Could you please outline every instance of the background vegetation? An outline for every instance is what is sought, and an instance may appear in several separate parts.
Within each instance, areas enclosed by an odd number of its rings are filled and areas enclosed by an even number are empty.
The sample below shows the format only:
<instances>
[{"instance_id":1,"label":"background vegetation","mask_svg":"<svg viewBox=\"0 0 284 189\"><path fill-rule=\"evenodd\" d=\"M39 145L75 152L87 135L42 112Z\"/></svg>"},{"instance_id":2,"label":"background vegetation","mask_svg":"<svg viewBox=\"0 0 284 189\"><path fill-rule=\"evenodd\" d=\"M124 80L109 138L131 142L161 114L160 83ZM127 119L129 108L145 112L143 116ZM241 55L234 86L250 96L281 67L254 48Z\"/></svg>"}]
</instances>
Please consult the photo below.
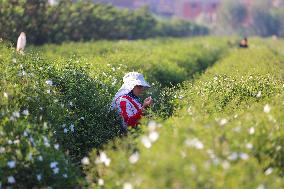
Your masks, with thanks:
<instances>
[{"instance_id":1,"label":"background vegetation","mask_svg":"<svg viewBox=\"0 0 284 189\"><path fill-rule=\"evenodd\" d=\"M53 43L60 43L64 41L86 41L102 39L142 39L159 36L185 36L204 35L209 33L206 27L179 20L161 21L153 16L145 7L137 10L118 9L110 5L100 4L95 4L90 1L78 1L75 3L70 0L59 0L57 4L52 5L46 0L16 0L10 1L4 0L0 0L0 37L15 43L18 36L22 31L26 32L28 39L28 43L36 44Z\"/></svg>"}]
</instances>

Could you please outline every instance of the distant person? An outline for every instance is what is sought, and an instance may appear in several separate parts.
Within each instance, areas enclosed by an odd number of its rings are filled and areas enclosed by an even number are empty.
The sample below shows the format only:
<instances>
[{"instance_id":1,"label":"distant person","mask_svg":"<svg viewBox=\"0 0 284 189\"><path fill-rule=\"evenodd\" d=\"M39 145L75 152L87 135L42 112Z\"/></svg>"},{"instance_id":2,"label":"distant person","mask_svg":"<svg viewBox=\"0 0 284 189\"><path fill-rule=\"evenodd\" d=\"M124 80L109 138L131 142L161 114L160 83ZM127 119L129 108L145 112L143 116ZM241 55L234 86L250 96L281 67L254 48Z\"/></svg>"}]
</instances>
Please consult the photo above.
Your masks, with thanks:
<instances>
[{"instance_id":1,"label":"distant person","mask_svg":"<svg viewBox=\"0 0 284 189\"><path fill-rule=\"evenodd\" d=\"M149 88L150 86L144 79L143 75L141 73L135 72L128 72L123 78L123 84L122 86L116 94L112 102L111 109L116 111L119 115L121 118L122 123L121 128L122 133L126 133L129 126L131 127L135 127L138 125L139 121L143 115L143 111L154 103L151 97L147 97L144 101L143 104L139 97L145 89Z\"/></svg>"},{"instance_id":2,"label":"distant person","mask_svg":"<svg viewBox=\"0 0 284 189\"><path fill-rule=\"evenodd\" d=\"M248 39L246 37L240 41L239 46L241 48L248 48Z\"/></svg>"},{"instance_id":3,"label":"distant person","mask_svg":"<svg viewBox=\"0 0 284 189\"><path fill-rule=\"evenodd\" d=\"M23 32L22 31L19 37L18 36L17 45L17 49L16 49L19 53L24 54L24 50L26 45L26 34Z\"/></svg>"}]
</instances>

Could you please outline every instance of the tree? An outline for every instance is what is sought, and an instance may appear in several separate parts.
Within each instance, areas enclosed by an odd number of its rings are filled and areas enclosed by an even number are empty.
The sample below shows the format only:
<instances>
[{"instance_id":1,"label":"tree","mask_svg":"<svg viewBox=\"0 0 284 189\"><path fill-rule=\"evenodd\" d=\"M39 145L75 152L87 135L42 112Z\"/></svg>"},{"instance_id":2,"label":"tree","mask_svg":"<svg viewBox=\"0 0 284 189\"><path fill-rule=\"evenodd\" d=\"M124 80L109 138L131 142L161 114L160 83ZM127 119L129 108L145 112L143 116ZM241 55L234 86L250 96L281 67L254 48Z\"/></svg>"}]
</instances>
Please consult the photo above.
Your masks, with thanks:
<instances>
[{"instance_id":1,"label":"tree","mask_svg":"<svg viewBox=\"0 0 284 189\"><path fill-rule=\"evenodd\" d=\"M243 29L243 24L248 16L248 12L244 4L243 5L240 1L232 0L224 0L220 7L219 8L217 14L218 23L217 28L218 26L217 31L222 32L220 33L231 34L237 32L235 31L241 32L244 28Z\"/></svg>"},{"instance_id":2,"label":"tree","mask_svg":"<svg viewBox=\"0 0 284 189\"><path fill-rule=\"evenodd\" d=\"M277 15L273 13L273 8L270 1L266 0L262 1L258 1L253 3L251 11L251 14L253 21L252 27L254 34L258 35L263 36L277 35L280 28L280 21L277 16Z\"/></svg>"}]
</instances>

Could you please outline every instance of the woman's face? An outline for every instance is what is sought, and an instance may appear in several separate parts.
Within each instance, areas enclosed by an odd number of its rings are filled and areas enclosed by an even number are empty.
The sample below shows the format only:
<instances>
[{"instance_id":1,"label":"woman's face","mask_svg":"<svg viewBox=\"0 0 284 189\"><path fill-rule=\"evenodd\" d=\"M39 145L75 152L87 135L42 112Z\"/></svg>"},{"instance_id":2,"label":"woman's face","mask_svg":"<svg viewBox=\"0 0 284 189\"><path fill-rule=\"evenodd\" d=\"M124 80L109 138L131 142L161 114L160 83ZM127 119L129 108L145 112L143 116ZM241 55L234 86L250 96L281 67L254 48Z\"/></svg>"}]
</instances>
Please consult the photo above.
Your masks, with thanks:
<instances>
[{"instance_id":1,"label":"woman's face","mask_svg":"<svg viewBox=\"0 0 284 189\"><path fill-rule=\"evenodd\" d=\"M136 85L133 89L133 94L137 96L139 96L143 93L144 89L144 87L139 85Z\"/></svg>"}]
</instances>

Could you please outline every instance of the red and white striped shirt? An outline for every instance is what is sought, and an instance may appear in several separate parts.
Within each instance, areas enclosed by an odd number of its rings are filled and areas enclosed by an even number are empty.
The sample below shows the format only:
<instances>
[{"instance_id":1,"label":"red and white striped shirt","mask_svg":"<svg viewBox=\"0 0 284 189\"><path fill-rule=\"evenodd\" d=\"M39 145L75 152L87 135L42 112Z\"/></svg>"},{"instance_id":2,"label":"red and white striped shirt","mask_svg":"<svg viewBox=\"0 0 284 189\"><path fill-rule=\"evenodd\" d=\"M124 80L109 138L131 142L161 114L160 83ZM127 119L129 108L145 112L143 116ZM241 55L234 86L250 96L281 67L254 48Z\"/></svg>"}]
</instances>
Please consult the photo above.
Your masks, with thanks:
<instances>
[{"instance_id":1,"label":"red and white striped shirt","mask_svg":"<svg viewBox=\"0 0 284 189\"><path fill-rule=\"evenodd\" d=\"M125 95L118 97L115 102L115 108L118 112L119 114L122 118L122 125L126 130L127 126L129 126L136 127L138 124L142 116L142 106L140 102L134 98L128 95Z\"/></svg>"}]
</instances>

